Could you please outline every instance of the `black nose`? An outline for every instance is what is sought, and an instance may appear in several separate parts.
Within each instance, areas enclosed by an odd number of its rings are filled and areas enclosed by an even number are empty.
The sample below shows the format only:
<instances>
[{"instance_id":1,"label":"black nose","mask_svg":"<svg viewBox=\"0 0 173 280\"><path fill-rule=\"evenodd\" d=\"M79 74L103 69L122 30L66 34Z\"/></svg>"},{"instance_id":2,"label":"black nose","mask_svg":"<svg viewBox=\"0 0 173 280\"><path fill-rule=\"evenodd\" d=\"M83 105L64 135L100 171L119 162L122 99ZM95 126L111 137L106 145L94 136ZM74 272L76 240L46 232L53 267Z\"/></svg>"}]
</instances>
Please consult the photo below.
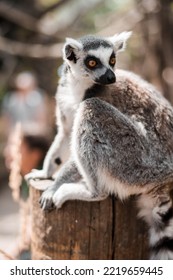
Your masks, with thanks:
<instances>
[{"instance_id":1,"label":"black nose","mask_svg":"<svg viewBox=\"0 0 173 280\"><path fill-rule=\"evenodd\" d=\"M114 72L109 69L108 69L105 74L99 77L96 81L96 82L100 84L105 85L109 84L114 83L116 82L116 78Z\"/></svg>"},{"instance_id":2,"label":"black nose","mask_svg":"<svg viewBox=\"0 0 173 280\"><path fill-rule=\"evenodd\" d=\"M107 70L106 75L107 83L110 84L115 82L116 81L114 72L110 71L112 70Z\"/></svg>"}]
</instances>

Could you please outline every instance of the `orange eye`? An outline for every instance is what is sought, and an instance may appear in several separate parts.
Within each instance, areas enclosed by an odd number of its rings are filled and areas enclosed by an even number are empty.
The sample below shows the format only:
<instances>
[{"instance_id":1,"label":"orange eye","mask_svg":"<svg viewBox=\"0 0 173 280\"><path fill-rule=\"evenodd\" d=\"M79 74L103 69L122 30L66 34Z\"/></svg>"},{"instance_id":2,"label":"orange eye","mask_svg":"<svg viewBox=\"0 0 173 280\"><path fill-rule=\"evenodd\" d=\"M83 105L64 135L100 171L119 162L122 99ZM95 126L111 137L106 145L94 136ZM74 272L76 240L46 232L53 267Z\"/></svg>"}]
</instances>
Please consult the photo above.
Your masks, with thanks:
<instances>
[{"instance_id":1,"label":"orange eye","mask_svg":"<svg viewBox=\"0 0 173 280\"><path fill-rule=\"evenodd\" d=\"M114 57L112 57L112 59L111 57L109 62L111 66L114 66L116 62L116 58Z\"/></svg>"},{"instance_id":2,"label":"orange eye","mask_svg":"<svg viewBox=\"0 0 173 280\"><path fill-rule=\"evenodd\" d=\"M89 60L88 63L89 66L93 68L94 67L98 64L97 63L95 60Z\"/></svg>"}]
</instances>

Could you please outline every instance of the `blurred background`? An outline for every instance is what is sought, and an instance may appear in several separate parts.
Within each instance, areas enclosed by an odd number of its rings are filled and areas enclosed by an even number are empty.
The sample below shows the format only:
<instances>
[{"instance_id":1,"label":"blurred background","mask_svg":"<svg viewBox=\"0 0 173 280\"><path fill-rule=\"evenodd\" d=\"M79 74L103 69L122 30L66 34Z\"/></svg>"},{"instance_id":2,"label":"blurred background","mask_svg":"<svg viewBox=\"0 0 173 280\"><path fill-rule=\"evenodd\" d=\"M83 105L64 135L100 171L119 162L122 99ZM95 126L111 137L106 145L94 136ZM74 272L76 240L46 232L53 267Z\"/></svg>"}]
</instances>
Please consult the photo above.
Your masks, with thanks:
<instances>
[{"instance_id":1,"label":"blurred background","mask_svg":"<svg viewBox=\"0 0 173 280\"><path fill-rule=\"evenodd\" d=\"M54 112L55 104L54 97L59 76L59 68L62 64L61 51L65 37L72 37L76 38L89 33L109 36L122 31L132 30L133 34L128 43L126 51L118 56L118 67L133 71L155 85L172 104L173 101L173 0L68 0L0 0L0 135L0 258L19 258L19 253L29 249L29 228L25 225L29 223L27 203L28 197L28 191L22 176L34 167L41 167L42 161L55 133L55 116Z\"/></svg>"}]
</instances>

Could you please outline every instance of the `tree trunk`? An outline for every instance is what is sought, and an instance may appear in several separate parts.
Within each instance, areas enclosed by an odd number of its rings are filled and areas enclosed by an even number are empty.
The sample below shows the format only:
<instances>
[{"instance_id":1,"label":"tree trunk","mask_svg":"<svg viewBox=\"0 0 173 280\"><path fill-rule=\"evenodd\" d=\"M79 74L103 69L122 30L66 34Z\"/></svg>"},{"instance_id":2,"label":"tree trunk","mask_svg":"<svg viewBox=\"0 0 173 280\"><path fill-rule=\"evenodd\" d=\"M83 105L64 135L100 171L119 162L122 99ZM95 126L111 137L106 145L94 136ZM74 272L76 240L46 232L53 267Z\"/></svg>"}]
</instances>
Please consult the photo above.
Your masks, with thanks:
<instances>
[{"instance_id":1,"label":"tree trunk","mask_svg":"<svg viewBox=\"0 0 173 280\"><path fill-rule=\"evenodd\" d=\"M60 210L54 210L51 212L45 212L41 210L38 202L41 192L40 190L31 187L31 206L32 224L31 247L32 259L36 260L41 259L52 259L56 260L60 259L65 260L81 260L124 259L148 259L148 250L147 246L148 240L147 235L147 231L143 222L139 221L136 217L137 212L134 206L135 202L133 198L124 204L116 200L112 195L105 200L100 202L67 201Z\"/></svg>"}]
</instances>

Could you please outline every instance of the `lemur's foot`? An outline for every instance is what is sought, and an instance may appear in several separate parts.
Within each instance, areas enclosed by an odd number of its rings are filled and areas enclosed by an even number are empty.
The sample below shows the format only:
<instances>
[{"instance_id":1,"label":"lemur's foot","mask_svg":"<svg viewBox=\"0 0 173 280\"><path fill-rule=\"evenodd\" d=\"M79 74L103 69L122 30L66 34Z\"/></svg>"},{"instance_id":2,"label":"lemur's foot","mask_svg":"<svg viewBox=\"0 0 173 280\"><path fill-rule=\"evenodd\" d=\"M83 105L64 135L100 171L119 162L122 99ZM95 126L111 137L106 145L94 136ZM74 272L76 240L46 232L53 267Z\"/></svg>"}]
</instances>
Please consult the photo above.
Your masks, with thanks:
<instances>
[{"instance_id":1,"label":"lemur's foot","mask_svg":"<svg viewBox=\"0 0 173 280\"><path fill-rule=\"evenodd\" d=\"M60 209L61 208L63 203L64 203L64 199L65 195L64 197L65 194L63 192L63 186L66 184L64 184L54 193L53 198L53 202L56 208L56 209Z\"/></svg>"},{"instance_id":2,"label":"lemur's foot","mask_svg":"<svg viewBox=\"0 0 173 280\"><path fill-rule=\"evenodd\" d=\"M33 169L31 172L25 175L25 179L28 183L31 179L36 180L40 180L49 179L47 173L43 170L41 170Z\"/></svg>"},{"instance_id":3,"label":"lemur's foot","mask_svg":"<svg viewBox=\"0 0 173 280\"><path fill-rule=\"evenodd\" d=\"M42 194L39 201L41 208L46 211L50 211L54 209L55 207L54 203L53 202L53 196L56 190L55 191L54 186L49 187L46 191L45 190Z\"/></svg>"}]
</instances>

